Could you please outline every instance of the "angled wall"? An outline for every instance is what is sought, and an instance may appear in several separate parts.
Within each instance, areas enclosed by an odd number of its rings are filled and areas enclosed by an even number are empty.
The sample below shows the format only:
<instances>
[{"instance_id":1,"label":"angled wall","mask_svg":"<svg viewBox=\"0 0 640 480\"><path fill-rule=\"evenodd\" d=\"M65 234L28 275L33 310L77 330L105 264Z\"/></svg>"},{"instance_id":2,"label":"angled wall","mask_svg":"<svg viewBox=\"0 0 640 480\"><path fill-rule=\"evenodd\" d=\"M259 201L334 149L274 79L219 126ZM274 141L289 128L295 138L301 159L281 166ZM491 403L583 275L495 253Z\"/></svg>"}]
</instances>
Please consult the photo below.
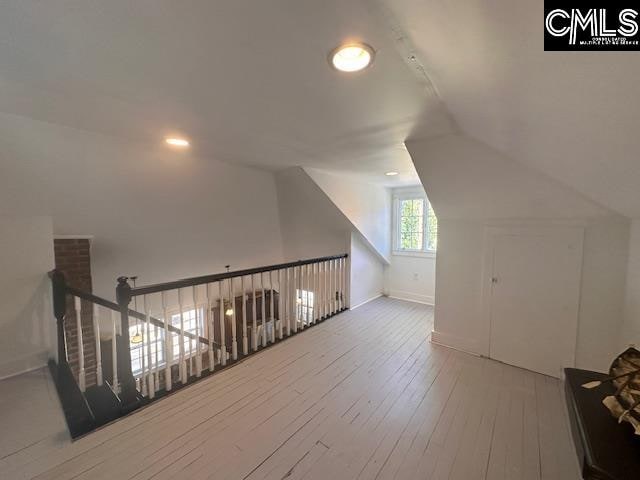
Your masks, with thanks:
<instances>
[{"instance_id":1,"label":"angled wall","mask_svg":"<svg viewBox=\"0 0 640 480\"><path fill-rule=\"evenodd\" d=\"M122 275L138 275L140 285L223 271L228 263L235 269L280 262L282 251L275 180L272 173L198 157L196 151L177 151L158 145L141 144L17 116L0 113L0 212L26 216L45 215L53 217L54 235L92 235L92 269L95 294L114 299L116 278Z\"/></svg>"},{"instance_id":2,"label":"angled wall","mask_svg":"<svg viewBox=\"0 0 640 480\"><path fill-rule=\"evenodd\" d=\"M543 225L555 222L578 221L585 226L585 241L576 351L576 364L584 368L605 369L617 350L623 317L622 308L627 256L628 221L558 182L517 163L482 143L460 135L450 135L428 140L407 141L407 147L439 219L439 247L436 271L436 300L434 333L442 342L461 349L484 355L488 354L486 325L482 322L481 307L483 274L484 234L486 227L493 224Z\"/></svg>"},{"instance_id":3,"label":"angled wall","mask_svg":"<svg viewBox=\"0 0 640 480\"><path fill-rule=\"evenodd\" d=\"M55 353L56 324L52 308L50 281L46 273L54 268L52 218L43 216L33 217L12 217L0 216L0 265L2 265L2 275L0 279L0 379L46 365L47 360Z\"/></svg>"},{"instance_id":4,"label":"angled wall","mask_svg":"<svg viewBox=\"0 0 640 480\"><path fill-rule=\"evenodd\" d=\"M383 290L383 274L384 264L370 244L356 231L351 223L310 176L301 168L296 167L281 171L276 176L284 256L286 260L293 260L346 253L351 255L352 276L350 305L354 307L381 294Z\"/></svg>"},{"instance_id":5,"label":"angled wall","mask_svg":"<svg viewBox=\"0 0 640 480\"><path fill-rule=\"evenodd\" d=\"M326 172L306 167L305 171L309 176L322 190L330 200L344 215L361 235L364 241L370 245L385 263L389 262L391 247L390 227L391 223L391 199L389 191L384 187L362 182L346 176Z\"/></svg>"}]
</instances>

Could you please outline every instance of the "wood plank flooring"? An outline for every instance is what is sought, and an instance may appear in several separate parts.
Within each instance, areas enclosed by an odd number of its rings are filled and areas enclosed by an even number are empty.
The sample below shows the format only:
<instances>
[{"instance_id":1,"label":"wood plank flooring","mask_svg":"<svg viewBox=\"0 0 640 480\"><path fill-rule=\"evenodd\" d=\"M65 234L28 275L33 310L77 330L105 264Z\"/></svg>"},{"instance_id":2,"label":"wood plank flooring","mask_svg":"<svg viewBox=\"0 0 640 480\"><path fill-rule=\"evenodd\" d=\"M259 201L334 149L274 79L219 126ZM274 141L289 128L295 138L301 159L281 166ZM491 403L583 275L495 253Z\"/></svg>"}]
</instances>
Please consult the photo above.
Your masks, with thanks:
<instances>
[{"instance_id":1,"label":"wood plank flooring","mask_svg":"<svg viewBox=\"0 0 640 480\"><path fill-rule=\"evenodd\" d=\"M554 379L431 344L432 307L385 298L381 298L329 320L238 365L175 394L78 441L29 446L0 460L0 479L36 478L41 479L325 479L574 480L580 477L569 435L559 382Z\"/></svg>"}]
</instances>

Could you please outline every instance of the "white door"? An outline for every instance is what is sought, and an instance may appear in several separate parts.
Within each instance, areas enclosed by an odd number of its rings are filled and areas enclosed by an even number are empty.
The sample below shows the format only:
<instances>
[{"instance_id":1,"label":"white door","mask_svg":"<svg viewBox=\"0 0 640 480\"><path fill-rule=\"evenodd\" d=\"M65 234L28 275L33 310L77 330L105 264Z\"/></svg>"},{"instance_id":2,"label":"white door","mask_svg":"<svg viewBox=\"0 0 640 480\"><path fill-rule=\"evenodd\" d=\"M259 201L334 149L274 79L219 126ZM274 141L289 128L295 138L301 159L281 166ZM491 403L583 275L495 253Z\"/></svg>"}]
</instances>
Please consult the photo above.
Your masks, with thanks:
<instances>
[{"instance_id":1,"label":"white door","mask_svg":"<svg viewBox=\"0 0 640 480\"><path fill-rule=\"evenodd\" d=\"M556 377L560 376L563 367L574 366L582 257L583 228L571 227L495 229L490 236L492 248L492 263L490 283L490 356L500 361Z\"/></svg>"}]
</instances>

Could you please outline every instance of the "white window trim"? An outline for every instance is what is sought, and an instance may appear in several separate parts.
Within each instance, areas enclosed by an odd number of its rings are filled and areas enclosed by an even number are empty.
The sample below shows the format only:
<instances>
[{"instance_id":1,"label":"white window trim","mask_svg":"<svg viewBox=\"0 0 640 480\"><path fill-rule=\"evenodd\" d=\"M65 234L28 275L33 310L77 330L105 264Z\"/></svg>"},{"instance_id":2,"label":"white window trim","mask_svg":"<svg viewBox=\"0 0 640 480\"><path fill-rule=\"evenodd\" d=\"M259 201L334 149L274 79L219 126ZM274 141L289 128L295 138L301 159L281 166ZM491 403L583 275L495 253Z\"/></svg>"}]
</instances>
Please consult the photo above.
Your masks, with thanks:
<instances>
[{"instance_id":1,"label":"white window trim","mask_svg":"<svg viewBox=\"0 0 640 480\"><path fill-rule=\"evenodd\" d=\"M427 217L429 209L429 201L422 189L402 189L393 193L393 224L392 255L413 257L432 258L436 258L436 250L426 248L427 240ZM400 230L400 201L409 199L421 199L425 202L423 214L423 248L418 250L408 249L403 249L399 248Z\"/></svg>"}]
</instances>

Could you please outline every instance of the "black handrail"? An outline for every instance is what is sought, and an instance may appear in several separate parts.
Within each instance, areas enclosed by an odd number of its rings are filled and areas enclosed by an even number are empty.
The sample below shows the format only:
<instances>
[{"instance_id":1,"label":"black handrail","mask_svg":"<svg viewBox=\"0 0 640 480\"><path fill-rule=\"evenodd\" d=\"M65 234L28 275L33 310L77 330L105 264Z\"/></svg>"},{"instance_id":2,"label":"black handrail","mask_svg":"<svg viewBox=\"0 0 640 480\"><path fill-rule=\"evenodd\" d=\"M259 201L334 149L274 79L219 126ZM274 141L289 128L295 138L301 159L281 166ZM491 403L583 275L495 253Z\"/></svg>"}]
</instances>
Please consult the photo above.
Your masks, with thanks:
<instances>
[{"instance_id":1,"label":"black handrail","mask_svg":"<svg viewBox=\"0 0 640 480\"><path fill-rule=\"evenodd\" d=\"M136 296L144 295L193 286L216 282L232 278L257 274L270 271L278 270L332 260L347 258L347 253L339 255L322 257L279 264L236 271L189 278L168 282L144 286L130 288L130 296Z\"/></svg>"},{"instance_id":2,"label":"black handrail","mask_svg":"<svg viewBox=\"0 0 640 480\"><path fill-rule=\"evenodd\" d=\"M91 293L86 292L66 285L66 292L85 300L115 311L120 313L120 308L118 304L97 296ZM183 335L191 339L197 339L202 343L209 345L209 341L206 337L197 336L190 332L184 331ZM129 316L136 318L142 321L146 321L147 317L145 314L129 309ZM149 322L154 325L164 329L164 322L152 316L149 316ZM182 330L169 323L166 328L173 333L180 334ZM212 345L219 345L216 341L211 341Z\"/></svg>"}]
</instances>

